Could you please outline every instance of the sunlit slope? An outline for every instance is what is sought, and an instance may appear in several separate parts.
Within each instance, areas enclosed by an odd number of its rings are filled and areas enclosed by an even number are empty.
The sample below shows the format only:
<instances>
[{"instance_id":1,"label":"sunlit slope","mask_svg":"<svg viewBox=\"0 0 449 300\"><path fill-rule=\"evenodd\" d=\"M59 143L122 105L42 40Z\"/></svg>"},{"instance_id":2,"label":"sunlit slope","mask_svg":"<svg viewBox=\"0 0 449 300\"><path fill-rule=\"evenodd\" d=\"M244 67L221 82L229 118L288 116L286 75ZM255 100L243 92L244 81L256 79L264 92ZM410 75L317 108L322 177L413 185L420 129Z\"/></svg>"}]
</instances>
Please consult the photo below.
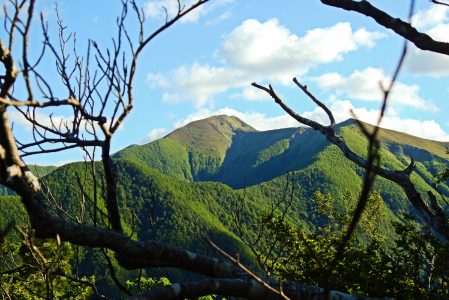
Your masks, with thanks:
<instances>
[{"instance_id":1,"label":"sunlit slope","mask_svg":"<svg viewBox=\"0 0 449 300\"><path fill-rule=\"evenodd\" d=\"M329 143L320 133L308 128L290 128L266 131L257 131L234 117L218 116L190 123L161 139L145 145L129 147L117 153L115 157L125 158L153 168L167 175L192 181L214 181L224 183L234 188L242 188L269 181L292 171L301 171L308 168L316 170L318 174L325 174L326 178L332 178L332 181L325 184L341 188L352 188L355 182L359 185L363 171L346 160L341 152ZM449 144L415 137L395 131L382 129L379 135L382 147L381 153L383 166L393 169L404 169L413 157L417 167L414 176L418 186L424 190L429 189L434 180L434 176L448 166L446 150ZM362 155L366 154L366 140L352 119L337 125L337 131L344 136L351 149ZM320 186L323 182L314 180L313 174L302 180ZM384 193L391 189L389 184L385 185L380 181ZM350 174L354 174L358 178L344 179ZM441 186L442 192L449 192L445 186Z\"/></svg>"},{"instance_id":2,"label":"sunlit slope","mask_svg":"<svg viewBox=\"0 0 449 300\"><path fill-rule=\"evenodd\" d=\"M232 143L234 135L238 132L248 132L256 130L235 117L223 116L217 116L206 119L192 122L186 126L177 129L165 137L145 145L135 145L125 148L114 155L114 158L125 158L156 169L163 173L177 178L198 181L210 180L215 177L217 173L220 169L227 152Z\"/></svg>"}]
</instances>

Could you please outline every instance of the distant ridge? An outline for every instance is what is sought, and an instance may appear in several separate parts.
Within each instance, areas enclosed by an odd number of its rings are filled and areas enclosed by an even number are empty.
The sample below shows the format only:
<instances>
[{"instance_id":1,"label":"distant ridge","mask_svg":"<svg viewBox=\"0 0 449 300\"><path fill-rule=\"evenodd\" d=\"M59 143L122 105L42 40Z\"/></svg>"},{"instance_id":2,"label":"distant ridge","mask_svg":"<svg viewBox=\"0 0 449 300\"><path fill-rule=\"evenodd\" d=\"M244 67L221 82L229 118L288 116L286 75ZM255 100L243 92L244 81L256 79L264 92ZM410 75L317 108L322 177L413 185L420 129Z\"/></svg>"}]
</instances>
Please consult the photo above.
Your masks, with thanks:
<instances>
[{"instance_id":1,"label":"distant ridge","mask_svg":"<svg viewBox=\"0 0 449 300\"><path fill-rule=\"evenodd\" d=\"M383 128L380 128L378 137L380 141L389 144L404 144L418 148L426 150L439 156L443 158L448 158L449 142L434 141L434 140L419 137L406 133L395 130ZM337 128L340 128L352 126L357 129L357 124L355 119L350 118L337 124ZM365 125L366 125L368 129L373 128L374 125L364 122L360 122Z\"/></svg>"}]
</instances>

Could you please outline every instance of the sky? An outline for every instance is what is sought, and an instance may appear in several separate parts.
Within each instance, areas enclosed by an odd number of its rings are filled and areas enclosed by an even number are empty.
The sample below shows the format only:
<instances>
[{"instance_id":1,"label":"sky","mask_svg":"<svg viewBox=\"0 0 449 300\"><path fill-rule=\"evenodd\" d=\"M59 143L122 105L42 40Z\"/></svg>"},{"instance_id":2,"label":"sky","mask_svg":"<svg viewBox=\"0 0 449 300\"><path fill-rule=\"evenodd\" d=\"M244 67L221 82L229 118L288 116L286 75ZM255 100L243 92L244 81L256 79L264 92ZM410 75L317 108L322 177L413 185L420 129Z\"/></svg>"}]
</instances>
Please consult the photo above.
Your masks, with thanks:
<instances>
[{"instance_id":1,"label":"sky","mask_svg":"<svg viewBox=\"0 0 449 300\"><path fill-rule=\"evenodd\" d=\"M385 29L370 19L360 15L324 5L318 0L299 1L295 0L211 0L154 39L143 52L138 67L134 86L135 98L134 109L114 137L112 151L117 151L129 145L151 142L192 121L219 114L234 115L259 130L299 126L297 122L290 117L267 95L251 86L252 82L271 84L286 103L302 116L328 124L328 120L322 110L316 107L291 81L294 76L330 108L338 123L350 117L350 109L362 120L373 124L377 118L382 95L379 83L388 84L402 50L403 40L391 31ZM449 105L449 58L442 55L423 52L410 44L408 54L394 90L382 126L421 137L442 141L449 141L448 109ZM114 19L120 14L120 0L59 0L57 6L68 31L75 32L78 45L82 50L88 39L96 40L100 45L109 45L115 33ZM449 42L449 7L435 5L426 0L417 0L413 25L436 39ZM170 17L176 9L176 0L142 0L138 1L146 15L145 29L148 34L166 21L162 6L166 7ZM45 165L54 164L60 165L70 161L83 159L80 150L70 152L26 157L27 162ZM396 17L406 19L409 3L405 1L370 1L375 5ZM55 1L40 0L37 7L48 21L50 29L56 30ZM10 111L17 136L25 140L31 137L31 129L16 112ZM127 27L134 38L138 28L137 24L130 22ZM33 39L37 41L41 37L36 23ZM63 118L66 112L62 111L52 116ZM185 0L183 4L188 5L193 1Z\"/></svg>"}]
</instances>

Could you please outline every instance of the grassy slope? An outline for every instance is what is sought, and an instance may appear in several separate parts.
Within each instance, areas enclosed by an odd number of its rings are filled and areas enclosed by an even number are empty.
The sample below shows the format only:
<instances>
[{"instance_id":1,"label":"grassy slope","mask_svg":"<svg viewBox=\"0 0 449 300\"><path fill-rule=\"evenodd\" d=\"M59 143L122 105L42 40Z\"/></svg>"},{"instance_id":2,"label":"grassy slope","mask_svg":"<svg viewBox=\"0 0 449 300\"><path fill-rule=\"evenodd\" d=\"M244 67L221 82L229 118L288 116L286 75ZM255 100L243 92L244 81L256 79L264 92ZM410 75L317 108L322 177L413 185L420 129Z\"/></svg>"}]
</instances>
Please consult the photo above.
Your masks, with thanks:
<instances>
[{"instance_id":1,"label":"grassy slope","mask_svg":"<svg viewBox=\"0 0 449 300\"><path fill-rule=\"evenodd\" d=\"M188 149L193 149L207 155L219 158L223 160L229 147L230 147L234 133L239 131L246 132L256 131L255 129L235 117L220 115L197 121L195 121L170 133L167 137L178 142Z\"/></svg>"},{"instance_id":2,"label":"grassy slope","mask_svg":"<svg viewBox=\"0 0 449 300\"><path fill-rule=\"evenodd\" d=\"M249 186L270 180L282 175L289 171L298 170L308 165L314 161L314 157L328 144L324 138L314 133L313 130L301 128L289 128L262 132L256 132L240 133L235 135L232 146L228 151L222 167L215 180L225 183L235 188L241 188L245 186Z\"/></svg>"},{"instance_id":3,"label":"grassy slope","mask_svg":"<svg viewBox=\"0 0 449 300\"><path fill-rule=\"evenodd\" d=\"M41 166L34 164L30 164L32 165L28 165L28 166L33 173L37 175L35 176L40 176L42 177L50 173L59 167L53 166Z\"/></svg>"},{"instance_id":4,"label":"grassy slope","mask_svg":"<svg viewBox=\"0 0 449 300\"><path fill-rule=\"evenodd\" d=\"M449 161L444 156L446 143L438 142L417 138L411 142L412 136L388 130L382 130L380 135L382 144L381 147L381 163L386 168L400 170L406 168L410 161L410 155L414 158L416 165L416 170L412 175L412 179L417 189L424 194L426 191L431 190L435 192L432 186L435 180L434 176L445 168L449 167ZM404 210L408 205L403 192L394 184L382 178L377 178L375 187L383 196L394 210ZM366 152L366 141L355 125L350 125L342 128L341 131L351 149L363 156ZM444 195L449 195L447 185L440 185L439 189Z\"/></svg>"}]
</instances>

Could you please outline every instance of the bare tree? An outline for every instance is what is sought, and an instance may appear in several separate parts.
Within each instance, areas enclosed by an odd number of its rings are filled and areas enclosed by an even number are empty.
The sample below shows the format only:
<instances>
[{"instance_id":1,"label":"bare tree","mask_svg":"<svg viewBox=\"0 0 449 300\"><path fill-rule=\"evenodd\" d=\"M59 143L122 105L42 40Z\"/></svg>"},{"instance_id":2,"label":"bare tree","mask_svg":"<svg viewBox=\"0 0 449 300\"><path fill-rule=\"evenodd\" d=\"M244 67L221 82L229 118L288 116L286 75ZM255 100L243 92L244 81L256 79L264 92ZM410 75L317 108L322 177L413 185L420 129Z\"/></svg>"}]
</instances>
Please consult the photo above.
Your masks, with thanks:
<instances>
[{"instance_id":1,"label":"bare tree","mask_svg":"<svg viewBox=\"0 0 449 300\"><path fill-rule=\"evenodd\" d=\"M172 245L152 240L146 241L135 241L124 234L117 198L117 176L114 163L110 156L111 140L134 106L133 86L139 59L143 50L156 37L190 12L209 0L199 0L187 7L178 1L178 11L171 17L166 10L165 23L150 34L145 34L145 16L134 0L122 0L122 10L116 21L117 32L110 49L106 49L94 41L89 40L85 55L79 54L76 35L68 31L56 9L57 39L53 40L49 25L41 13L40 20L42 39L40 54L33 58L29 49L36 44L30 45L32 26L36 17L36 0L9 0L4 9L4 27L6 36L0 39L0 61L2 65L0 83L0 183L15 191L20 198L27 212L36 238L50 238L80 246L101 249L114 277L114 271L106 249L112 252L121 266L130 269L140 269L150 267L172 267L205 275L207 279L182 285L176 284L164 289L155 290L142 297L147 299L165 297L166 299L199 296L215 293L258 299L265 297L278 298L281 294L276 282L273 287L257 278L254 274L243 271L238 265L190 252ZM74 216L68 214L53 195L31 171L23 160L25 156L63 151L77 147L84 151L90 163L90 176L78 176L77 181L80 188L80 200L81 214ZM32 141L18 141L12 129L9 116L13 108L32 125ZM324 293L323 289L298 285L285 290L292 294L303 294L313 297ZM68 119L53 118L51 113L42 119L41 109L56 111L61 108L69 109L72 113ZM48 58L55 62L55 73L61 82L55 83L47 78L48 66L44 63ZM130 11L137 24L137 41L127 27ZM83 189L83 181L93 179L94 193L93 200ZM98 178L94 161L98 150L100 154L103 178ZM90 213L92 226L84 222L86 203L93 207ZM103 191L105 196L106 213L98 208L98 200ZM79 283L81 279L70 274L58 274ZM57 208L57 213L51 208L51 204ZM62 96L57 93L61 90L65 91Z\"/></svg>"}]
</instances>

